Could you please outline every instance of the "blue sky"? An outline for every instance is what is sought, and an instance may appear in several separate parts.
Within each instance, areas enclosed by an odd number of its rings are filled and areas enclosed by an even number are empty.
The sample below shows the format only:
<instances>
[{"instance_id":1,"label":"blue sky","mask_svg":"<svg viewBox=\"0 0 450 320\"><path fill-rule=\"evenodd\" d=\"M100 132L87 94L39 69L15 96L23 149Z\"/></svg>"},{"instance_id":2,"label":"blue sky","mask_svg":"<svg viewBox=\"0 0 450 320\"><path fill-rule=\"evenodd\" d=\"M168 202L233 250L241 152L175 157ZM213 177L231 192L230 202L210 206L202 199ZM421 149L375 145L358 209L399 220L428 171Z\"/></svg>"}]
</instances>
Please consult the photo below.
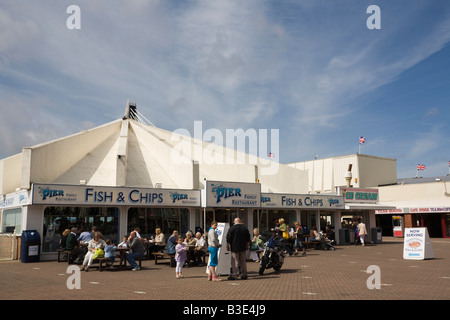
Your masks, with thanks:
<instances>
[{"instance_id":1,"label":"blue sky","mask_svg":"<svg viewBox=\"0 0 450 320\"><path fill-rule=\"evenodd\" d=\"M203 121L203 129L280 129L280 149L274 160L285 163L357 153L359 135L367 139L361 150L365 154L397 159L398 178L415 177L418 162L427 166L422 176L447 175L450 156L450 2L441 0L419 1L344 0L340 1L266 1L260 0L224 1L47 1L1 1L0 10L0 159L21 152L21 148L68 135L118 119L123 115L127 99L135 100L139 110L157 126L169 130L184 128L192 131L195 119ZM381 8L381 30L370 30L366 27L367 7L374 4ZM81 8L81 30L68 30L66 8L74 3Z\"/></svg>"}]
</instances>

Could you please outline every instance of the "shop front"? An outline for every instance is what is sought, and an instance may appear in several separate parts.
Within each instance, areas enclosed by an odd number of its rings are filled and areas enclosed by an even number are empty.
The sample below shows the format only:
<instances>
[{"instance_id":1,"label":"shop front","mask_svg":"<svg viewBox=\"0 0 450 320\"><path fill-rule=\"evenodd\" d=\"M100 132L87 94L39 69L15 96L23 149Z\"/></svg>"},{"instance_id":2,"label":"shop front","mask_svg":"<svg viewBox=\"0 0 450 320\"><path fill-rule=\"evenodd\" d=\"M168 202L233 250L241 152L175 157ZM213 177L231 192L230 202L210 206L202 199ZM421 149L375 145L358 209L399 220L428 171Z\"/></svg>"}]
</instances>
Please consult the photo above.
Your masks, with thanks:
<instances>
[{"instance_id":1,"label":"shop front","mask_svg":"<svg viewBox=\"0 0 450 320\"><path fill-rule=\"evenodd\" d=\"M409 208L404 208L405 214L406 227L410 228L413 227L426 227L428 230L429 236L435 238L450 238L450 207L413 207Z\"/></svg>"},{"instance_id":2,"label":"shop front","mask_svg":"<svg viewBox=\"0 0 450 320\"><path fill-rule=\"evenodd\" d=\"M359 218L365 224L368 234L367 239L374 240L373 236L377 236L376 234L372 235L374 229L377 229L376 211L396 209L396 206L379 204L379 196L378 189L342 188L341 186L340 191L345 200L345 209L346 209L341 218L341 228L348 231L348 243L354 243L356 240L356 229ZM387 235L386 230L382 229L380 235ZM389 225L389 229L388 232L392 233L392 225Z\"/></svg>"},{"instance_id":3,"label":"shop front","mask_svg":"<svg viewBox=\"0 0 450 320\"><path fill-rule=\"evenodd\" d=\"M293 228L295 221L307 226L311 229L314 225L319 230L325 232L327 226L336 230L336 221L339 221L341 212L344 208L344 200L342 196L334 195L291 194L261 193L261 209L256 212L253 220L257 222L256 225L262 232L269 230L274 227L278 219L283 218L286 224Z\"/></svg>"},{"instance_id":4,"label":"shop front","mask_svg":"<svg viewBox=\"0 0 450 320\"><path fill-rule=\"evenodd\" d=\"M175 229L183 233L190 229L196 208L200 208L200 190L194 190L117 187L83 186L42 184L33 184L32 189L32 201L24 217L42 234L42 251L44 255L53 253L59 246L62 232L73 227L90 231L95 226L103 235L105 239L110 238L115 244L121 241L123 235L127 235L136 227L141 228L141 235L145 237L155 233L157 227L161 228L163 233L168 236ZM39 224L41 220L40 227L35 226Z\"/></svg>"},{"instance_id":5,"label":"shop front","mask_svg":"<svg viewBox=\"0 0 450 320\"><path fill-rule=\"evenodd\" d=\"M387 210L376 210L377 224L383 227L383 236L388 229L392 230L389 234L387 231L387 235L397 237L404 237L404 228L426 227L428 230L429 236L435 238L450 238L450 207L412 207L408 208L402 208Z\"/></svg>"}]
</instances>

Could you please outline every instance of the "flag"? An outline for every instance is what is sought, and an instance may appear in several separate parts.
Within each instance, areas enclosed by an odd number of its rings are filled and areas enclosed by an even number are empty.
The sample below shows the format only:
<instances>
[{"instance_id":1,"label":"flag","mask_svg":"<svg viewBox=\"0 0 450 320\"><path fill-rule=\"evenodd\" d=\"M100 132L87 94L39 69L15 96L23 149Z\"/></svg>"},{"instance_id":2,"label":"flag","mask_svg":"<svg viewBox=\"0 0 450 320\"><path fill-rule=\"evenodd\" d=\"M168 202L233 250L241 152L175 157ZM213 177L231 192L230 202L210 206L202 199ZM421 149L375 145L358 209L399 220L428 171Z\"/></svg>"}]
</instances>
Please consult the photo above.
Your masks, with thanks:
<instances>
[{"instance_id":1,"label":"flag","mask_svg":"<svg viewBox=\"0 0 450 320\"><path fill-rule=\"evenodd\" d=\"M426 168L426 166L422 164L418 164L417 166L417 170L425 170Z\"/></svg>"},{"instance_id":2,"label":"flag","mask_svg":"<svg viewBox=\"0 0 450 320\"><path fill-rule=\"evenodd\" d=\"M269 153L269 159L274 159L274 154L273 153Z\"/></svg>"},{"instance_id":3,"label":"flag","mask_svg":"<svg viewBox=\"0 0 450 320\"><path fill-rule=\"evenodd\" d=\"M361 144L365 143L366 138L362 136L360 136L359 140L359 144Z\"/></svg>"}]
</instances>

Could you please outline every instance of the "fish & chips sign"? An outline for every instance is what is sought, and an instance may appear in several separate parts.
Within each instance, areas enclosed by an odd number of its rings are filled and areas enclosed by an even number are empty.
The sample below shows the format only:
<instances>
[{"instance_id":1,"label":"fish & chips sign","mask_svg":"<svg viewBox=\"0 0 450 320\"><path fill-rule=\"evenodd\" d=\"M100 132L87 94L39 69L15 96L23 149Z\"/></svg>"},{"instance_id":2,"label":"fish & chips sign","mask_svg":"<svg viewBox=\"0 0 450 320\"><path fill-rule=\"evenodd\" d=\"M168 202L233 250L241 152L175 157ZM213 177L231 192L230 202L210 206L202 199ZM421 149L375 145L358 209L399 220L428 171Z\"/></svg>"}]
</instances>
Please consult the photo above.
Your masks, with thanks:
<instances>
[{"instance_id":1,"label":"fish & chips sign","mask_svg":"<svg viewBox=\"0 0 450 320\"><path fill-rule=\"evenodd\" d=\"M87 186L59 185L51 185L33 184L32 201L33 204L70 205L104 205L145 206L173 206L196 207L200 206L200 191L196 190L161 189L139 188L105 187Z\"/></svg>"}]
</instances>

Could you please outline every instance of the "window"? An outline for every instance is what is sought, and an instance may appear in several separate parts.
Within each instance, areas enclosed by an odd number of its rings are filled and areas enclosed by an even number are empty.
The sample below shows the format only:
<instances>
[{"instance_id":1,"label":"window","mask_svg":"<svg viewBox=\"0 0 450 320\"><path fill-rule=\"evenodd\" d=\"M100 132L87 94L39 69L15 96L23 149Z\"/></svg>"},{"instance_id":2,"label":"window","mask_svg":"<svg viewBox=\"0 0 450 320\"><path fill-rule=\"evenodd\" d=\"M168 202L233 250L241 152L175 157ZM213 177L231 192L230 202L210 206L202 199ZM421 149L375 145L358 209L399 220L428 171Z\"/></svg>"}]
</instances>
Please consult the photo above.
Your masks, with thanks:
<instances>
[{"instance_id":1,"label":"window","mask_svg":"<svg viewBox=\"0 0 450 320\"><path fill-rule=\"evenodd\" d=\"M2 225L1 230L2 232L11 233L15 232L17 234L21 234L21 230L22 210L21 208L15 208L17 209L13 209L3 210Z\"/></svg>"},{"instance_id":2,"label":"window","mask_svg":"<svg viewBox=\"0 0 450 320\"><path fill-rule=\"evenodd\" d=\"M105 239L111 239L115 244L119 239L118 231L119 219L119 212L118 208L108 207L47 207L44 212L43 243L42 252L53 252L60 247L59 241L60 241L62 232L66 229L71 229L73 226L79 228L84 227L87 231L91 231L93 226L98 227L98 231L102 233Z\"/></svg>"},{"instance_id":3,"label":"window","mask_svg":"<svg viewBox=\"0 0 450 320\"><path fill-rule=\"evenodd\" d=\"M184 235L188 230L189 226L189 209L177 208L130 208L128 212L128 234L136 227L140 227L140 233L142 237L148 237L155 234L155 229L159 227L163 233L167 236L172 234L173 230L179 230L180 235Z\"/></svg>"}]
</instances>

